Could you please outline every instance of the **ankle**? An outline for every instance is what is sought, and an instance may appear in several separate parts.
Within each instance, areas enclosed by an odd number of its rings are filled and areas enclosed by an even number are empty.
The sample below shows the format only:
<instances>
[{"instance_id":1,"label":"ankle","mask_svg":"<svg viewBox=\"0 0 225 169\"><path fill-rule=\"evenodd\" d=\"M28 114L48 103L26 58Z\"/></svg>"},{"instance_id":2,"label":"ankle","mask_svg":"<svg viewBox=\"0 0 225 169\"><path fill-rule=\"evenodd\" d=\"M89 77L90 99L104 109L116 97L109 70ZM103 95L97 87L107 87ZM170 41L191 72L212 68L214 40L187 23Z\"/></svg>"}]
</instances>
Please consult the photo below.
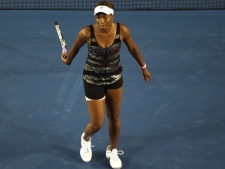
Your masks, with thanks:
<instances>
[{"instance_id":1,"label":"ankle","mask_svg":"<svg viewBox=\"0 0 225 169\"><path fill-rule=\"evenodd\" d=\"M115 148L111 150L113 154L114 153L117 154L117 149Z\"/></svg>"},{"instance_id":2,"label":"ankle","mask_svg":"<svg viewBox=\"0 0 225 169\"><path fill-rule=\"evenodd\" d=\"M89 135L88 138L84 132L83 135L82 139L87 142L91 141L91 137Z\"/></svg>"},{"instance_id":3,"label":"ankle","mask_svg":"<svg viewBox=\"0 0 225 169\"><path fill-rule=\"evenodd\" d=\"M90 137L83 137L83 140L87 142L91 141L90 140Z\"/></svg>"}]
</instances>

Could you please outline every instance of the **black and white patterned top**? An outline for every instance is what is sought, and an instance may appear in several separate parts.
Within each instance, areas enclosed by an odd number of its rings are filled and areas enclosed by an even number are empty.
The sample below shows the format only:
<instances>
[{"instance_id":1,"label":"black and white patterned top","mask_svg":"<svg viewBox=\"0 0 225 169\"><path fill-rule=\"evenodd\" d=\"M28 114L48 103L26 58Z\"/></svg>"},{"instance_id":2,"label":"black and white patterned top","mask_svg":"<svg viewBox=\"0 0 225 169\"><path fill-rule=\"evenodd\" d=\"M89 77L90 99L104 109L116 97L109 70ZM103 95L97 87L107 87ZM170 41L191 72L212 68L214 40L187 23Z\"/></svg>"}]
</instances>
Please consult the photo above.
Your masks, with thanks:
<instances>
[{"instance_id":1,"label":"black and white patterned top","mask_svg":"<svg viewBox=\"0 0 225 169\"><path fill-rule=\"evenodd\" d=\"M117 30L116 35L114 41L112 45L106 48L101 47L98 43L95 37L93 25L90 25L91 33L91 42L88 46L88 55L85 66L83 72L83 79L87 82L91 84L100 85L109 85L114 83L119 80L122 76L122 67L120 61L120 54L119 52L121 47L120 32L120 26L118 22L117 25Z\"/></svg>"}]
</instances>

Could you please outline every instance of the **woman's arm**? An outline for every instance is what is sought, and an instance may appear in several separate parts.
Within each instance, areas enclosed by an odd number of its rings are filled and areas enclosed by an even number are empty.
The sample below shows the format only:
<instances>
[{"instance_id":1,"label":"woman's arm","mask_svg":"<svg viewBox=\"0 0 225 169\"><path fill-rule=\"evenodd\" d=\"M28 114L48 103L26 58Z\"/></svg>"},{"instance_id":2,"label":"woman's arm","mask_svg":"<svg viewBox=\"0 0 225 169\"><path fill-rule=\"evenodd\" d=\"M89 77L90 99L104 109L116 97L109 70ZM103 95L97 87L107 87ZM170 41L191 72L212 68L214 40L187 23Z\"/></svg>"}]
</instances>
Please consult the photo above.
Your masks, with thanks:
<instances>
[{"instance_id":1,"label":"woman's arm","mask_svg":"<svg viewBox=\"0 0 225 169\"><path fill-rule=\"evenodd\" d=\"M148 71L145 63L137 46L133 40L129 30L125 25L121 24L121 38L125 43L128 49L128 50L134 58L138 63L142 70L143 76L145 80L145 81L149 81L151 79L151 75L149 71Z\"/></svg>"},{"instance_id":2,"label":"woman's arm","mask_svg":"<svg viewBox=\"0 0 225 169\"><path fill-rule=\"evenodd\" d=\"M87 26L83 28L79 31L79 32L76 39L68 53L62 51L61 59L65 64L70 65L75 56L77 55L80 49L90 38L90 30L88 26ZM65 56L66 54L66 58Z\"/></svg>"}]
</instances>

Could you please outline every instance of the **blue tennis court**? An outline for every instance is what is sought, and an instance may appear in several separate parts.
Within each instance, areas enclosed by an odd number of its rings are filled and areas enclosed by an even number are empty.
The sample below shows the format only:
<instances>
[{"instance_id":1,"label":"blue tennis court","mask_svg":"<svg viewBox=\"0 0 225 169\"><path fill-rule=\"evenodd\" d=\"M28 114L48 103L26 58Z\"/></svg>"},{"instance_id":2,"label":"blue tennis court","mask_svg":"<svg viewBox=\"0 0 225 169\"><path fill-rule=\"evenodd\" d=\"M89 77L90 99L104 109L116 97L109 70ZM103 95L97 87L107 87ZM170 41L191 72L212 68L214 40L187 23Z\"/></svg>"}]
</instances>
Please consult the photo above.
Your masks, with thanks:
<instances>
[{"instance_id":1,"label":"blue tennis court","mask_svg":"<svg viewBox=\"0 0 225 169\"><path fill-rule=\"evenodd\" d=\"M152 80L148 83L144 82L139 66L128 52L124 43L121 53L121 61L123 66L124 88L121 112L122 127L119 148L125 152L121 157L125 169L224 169L225 145L225 10L205 10L203 11L118 11L115 15L115 21L122 22L130 28L132 35L142 54L152 75ZM105 169L110 168L109 163L105 156L105 149L108 143L107 120L102 130L92 137L93 151L93 160L89 163L84 163L80 157L80 136L89 120L89 117L83 90L82 71L87 55L87 46L83 47L71 66L67 66L60 60L61 48L54 25L55 20L59 23L69 48L71 46L79 30L84 26L96 22L92 12L76 11L0 11L0 49L1 53L0 62L0 169Z\"/></svg>"}]
</instances>

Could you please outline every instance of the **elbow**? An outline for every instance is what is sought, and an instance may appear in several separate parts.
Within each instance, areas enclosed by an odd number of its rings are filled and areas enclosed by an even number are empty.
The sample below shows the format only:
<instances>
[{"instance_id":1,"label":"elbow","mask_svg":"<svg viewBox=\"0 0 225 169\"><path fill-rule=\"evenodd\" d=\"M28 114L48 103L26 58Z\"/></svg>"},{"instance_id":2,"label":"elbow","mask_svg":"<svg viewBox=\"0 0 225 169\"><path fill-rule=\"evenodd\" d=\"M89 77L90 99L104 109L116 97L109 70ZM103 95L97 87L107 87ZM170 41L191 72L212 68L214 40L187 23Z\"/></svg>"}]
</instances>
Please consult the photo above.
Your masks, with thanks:
<instances>
[{"instance_id":1,"label":"elbow","mask_svg":"<svg viewBox=\"0 0 225 169\"><path fill-rule=\"evenodd\" d=\"M129 48L128 51L133 55L135 53L135 49L133 48Z\"/></svg>"},{"instance_id":2,"label":"elbow","mask_svg":"<svg viewBox=\"0 0 225 169\"><path fill-rule=\"evenodd\" d=\"M128 47L128 50L132 55L136 53L137 51L138 50L136 45L135 45Z\"/></svg>"},{"instance_id":3,"label":"elbow","mask_svg":"<svg viewBox=\"0 0 225 169\"><path fill-rule=\"evenodd\" d=\"M127 48L130 53L132 53L133 49L128 47L129 48Z\"/></svg>"}]
</instances>

